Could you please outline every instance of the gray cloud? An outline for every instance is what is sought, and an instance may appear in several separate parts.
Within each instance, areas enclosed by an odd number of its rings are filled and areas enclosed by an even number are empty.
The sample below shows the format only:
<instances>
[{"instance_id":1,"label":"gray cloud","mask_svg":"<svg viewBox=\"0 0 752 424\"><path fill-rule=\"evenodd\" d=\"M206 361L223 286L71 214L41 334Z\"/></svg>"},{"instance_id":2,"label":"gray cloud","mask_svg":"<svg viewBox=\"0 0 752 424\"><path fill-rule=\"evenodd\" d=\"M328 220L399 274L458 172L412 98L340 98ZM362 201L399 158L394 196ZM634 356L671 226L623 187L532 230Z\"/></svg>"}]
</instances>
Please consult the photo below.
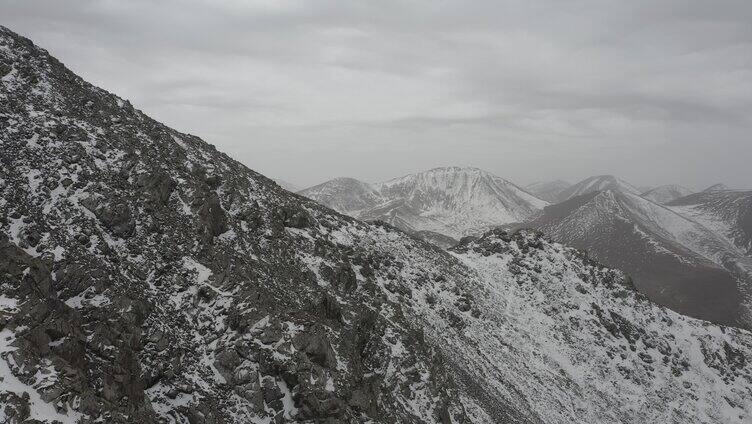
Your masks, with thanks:
<instances>
[{"instance_id":1,"label":"gray cloud","mask_svg":"<svg viewBox=\"0 0 752 424\"><path fill-rule=\"evenodd\" d=\"M342 174L373 181L439 165L474 165L521 183L557 178L575 180L596 173L616 173L637 184L681 183L699 187L721 180L738 187L752 187L752 117L752 4L747 1L617 0L541 1L239 1L29 1L0 3L1 23L35 40L83 77L130 100L152 116L176 128L198 134L260 172L306 186Z\"/></svg>"}]
</instances>

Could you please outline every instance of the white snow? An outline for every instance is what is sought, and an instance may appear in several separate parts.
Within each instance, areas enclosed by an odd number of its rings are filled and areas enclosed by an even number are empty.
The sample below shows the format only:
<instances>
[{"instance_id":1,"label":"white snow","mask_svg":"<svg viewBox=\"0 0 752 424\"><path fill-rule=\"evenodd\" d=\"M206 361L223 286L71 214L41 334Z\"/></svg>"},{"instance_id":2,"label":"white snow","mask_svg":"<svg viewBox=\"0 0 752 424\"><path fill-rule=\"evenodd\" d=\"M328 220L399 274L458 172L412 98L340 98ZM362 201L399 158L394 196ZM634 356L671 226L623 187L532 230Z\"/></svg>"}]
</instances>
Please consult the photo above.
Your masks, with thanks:
<instances>
[{"instance_id":1,"label":"white snow","mask_svg":"<svg viewBox=\"0 0 752 424\"><path fill-rule=\"evenodd\" d=\"M6 328L0 331L0 392L11 392L21 395L25 392L29 394L30 413L30 418L42 421L49 420L57 420L63 423L75 423L84 416L77 412L69 410L67 414L59 413L52 404L47 403L42 400L40 395L34 387L24 383L13 374L8 364L9 359L13 357L8 355L15 350L11 345L15 339L15 333Z\"/></svg>"},{"instance_id":2,"label":"white snow","mask_svg":"<svg viewBox=\"0 0 752 424\"><path fill-rule=\"evenodd\" d=\"M385 182L370 184L347 178L339 178L299 192L304 195L336 210L363 220L380 219L407 231L430 231L458 239L466 235L475 235L495 226L522 221L549 204L539 199L512 183L485 171L475 168L446 167L434 169L393 179Z\"/></svg>"}]
</instances>

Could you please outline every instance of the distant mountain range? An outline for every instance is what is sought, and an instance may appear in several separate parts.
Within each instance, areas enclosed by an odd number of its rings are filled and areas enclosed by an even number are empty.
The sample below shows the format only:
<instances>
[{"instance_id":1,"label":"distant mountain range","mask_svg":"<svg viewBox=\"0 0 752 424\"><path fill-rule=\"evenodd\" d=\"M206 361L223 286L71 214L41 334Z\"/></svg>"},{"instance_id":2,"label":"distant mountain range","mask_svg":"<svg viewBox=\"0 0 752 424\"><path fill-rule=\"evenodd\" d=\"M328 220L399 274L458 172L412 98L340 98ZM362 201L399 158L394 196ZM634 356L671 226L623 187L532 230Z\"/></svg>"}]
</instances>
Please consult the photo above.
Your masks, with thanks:
<instances>
[{"instance_id":1,"label":"distant mountain range","mask_svg":"<svg viewBox=\"0 0 752 424\"><path fill-rule=\"evenodd\" d=\"M694 191L681 185L663 185L643 192L641 196L656 203L665 204L677 199L694 193Z\"/></svg>"},{"instance_id":2,"label":"distant mountain range","mask_svg":"<svg viewBox=\"0 0 752 424\"><path fill-rule=\"evenodd\" d=\"M721 183L717 183L717 184L712 185L707 188L703 190L703 192L707 192L724 191L730 190L732 189L725 184Z\"/></svg>"},{"instance_id":3,"label":"distant mountain range","mask_svg":"<svg viewBox=\"0 0 752 424\"><path fill-rule=\"evenodd\" d=\"M562 180L554 180L556 181L538 182L529 185L525 187L526 190L537 197L552 203L558 202L558 197L561 192L572 186L572 184Z\"/></svg>"},{"instance_id":4,"label":"distant mountain range","mask_svg":"<svg viewBox=\"0 0 752 424\"><path fill-rule=\"evenodd\" d=\"M587 178L561 191L557 197L558 202L562 202L582 195L608 190L612 190L639 195L640 190L628 183L611 175L601 175Z\"/></svg>"},{"instance_id":5,"label":"distant mountain range","mask_svg":"<svg viewBox=\"0 0 752 424\"><path fill-rule=\"evenodd\" d=\"M636 286L653 300L686 314L721 323L748 326L752 323L750 309L752 230L752 203L747 192L729 190L719 183L697 194L680 185L658 186L643 192L631 184L612 175L592 176L572 185L560 180L532 184L523 188L480 169L449 167L409 175L382 183L371 184L349 178L339 178L305 190L301 194L341 212L365 220L382 220L421 238L445 248L454 244L459 237L478 234L494 226L537 228L559 241L588 251L595 259L626 271L634 278Z\"/></svg>"},{"instance_id":6,"label":"distant mountain range","mask_svg":"<svg viewBox=\"0 0 752 424\"><path fill-rule=\"evenodd\" d=\"M725 324L749 326L749 305L746 293L751 281L745 269L749 269L750 258L733 245L713 227L708 227L670 207L658 204L633 193L616 188L584 194L546 208L539 217L520 226L538 228L556 240L586 250L596 259L625 271L632 276L638 289L655 301L682 313Z\"/></svg>"},{"instance_id":7,"label":"distant mountain range","mask_svg":"<svg viewBox=\"0 0 752 424\"><path fill-rule=\"evenodd\" d=\"M300 190L302 188L296 185L280 179L275 179L274 181L281 187L291 192L296 192Z\"/></svg>"},{"instance_id":8,"label":"distant mountain range","mask_svg":"<svg viewBox=\"0 0 752 424\"><path fill-rule=\"evenodd\" d=\"M438 241L444 247L453 244L463 236L478 235L489 229L502 225L523 221L549 204L516 185L491 173L475 168L445 167L408 175L383 182L371 184L349 178L338 178L298 192L303 195L340 212L368 221L383 221L417 236Z\"/></svg>"}]
</instances>

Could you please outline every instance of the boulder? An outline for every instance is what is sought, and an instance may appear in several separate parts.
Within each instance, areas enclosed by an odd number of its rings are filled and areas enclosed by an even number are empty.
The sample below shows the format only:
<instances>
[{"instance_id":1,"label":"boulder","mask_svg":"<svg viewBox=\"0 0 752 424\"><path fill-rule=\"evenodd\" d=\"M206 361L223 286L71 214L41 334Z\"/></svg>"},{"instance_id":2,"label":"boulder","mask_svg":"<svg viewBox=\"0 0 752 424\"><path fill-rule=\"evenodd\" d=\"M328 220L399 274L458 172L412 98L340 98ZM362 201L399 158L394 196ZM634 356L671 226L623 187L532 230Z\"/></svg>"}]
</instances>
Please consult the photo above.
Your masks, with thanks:
<instances>
[{"instance_id":1,"label":"boulder","mask_svg":"<svg viewBox=\"0 0 752 424\"><path fill-rule=\"evenodd\" d=\"M336 368L337 362L335 354L330 343L326 337L323 329L314 329L310 331L297 334L293 339L293 345L296 349L305 353L310 361L323 367L332 369Z\"/></svg>"},{"instance_id":2,"label":"boulder","mask_svg":"<svg viewBox=\"0 0 752 424\"><path fill-rule=\"evenodd\" d=\"M199 217L207 235L211 237L215 237L223 233L228 229L226 213L222 207L218 195L212 191L206 197L201 204L199 210Z\"/></svg>"}]
</instances>

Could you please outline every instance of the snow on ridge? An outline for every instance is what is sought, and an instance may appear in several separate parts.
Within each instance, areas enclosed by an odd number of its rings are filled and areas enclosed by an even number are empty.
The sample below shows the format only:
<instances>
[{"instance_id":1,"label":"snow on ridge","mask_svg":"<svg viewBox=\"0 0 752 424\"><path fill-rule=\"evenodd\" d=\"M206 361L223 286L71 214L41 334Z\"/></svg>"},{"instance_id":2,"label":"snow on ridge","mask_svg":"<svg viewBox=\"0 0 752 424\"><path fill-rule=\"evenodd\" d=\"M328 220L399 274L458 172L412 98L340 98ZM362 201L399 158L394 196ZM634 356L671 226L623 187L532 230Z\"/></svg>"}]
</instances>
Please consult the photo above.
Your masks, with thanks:
<instances>
[{"instance_id":1,"label":"snow on ridge","mask_svg":"<svg viewBox=\"0 0 752 424\"><path fill-rule=\"evenodd\" d=\"M665 204L682 197L692 194L695 191L680 185L665 185L653 188L641 194L641 196L656 203Z\"/></svg>"},{"instance_id":2,"label":"snow on ridge","mask_svg":"<svg viewBox=\"0 0 752 424\"><path fill-rule=\"evenodd\" d=\"M587 178L562 191L559 196L559 201L567 200L578 196L600 191L611 189L633 194L640 194L639 190L627 182L612 175L600 175Z\"/></svg>"},{"instance_id":3,"label":"snow on ridge","mask_svg":"<svg viewBox=\"0 0 752 424\"><path fill-rule=\"evenodd\" d=\"M302 191L300 193L336 210L363 219L381 219L408 231L430 231L456 238L471 234L479 234L492 227L515 222L520 222L550 204L509 181L479 168L442 167L406 175L382 182L371 184L349 178L338 178Z\"/></svg>"},{"instance_id":4,"label":"snow on ridge","mask_svg":"<svg viewBox=\"0 0 752 424\"><path fill-rule=\"evenodd\" d=\"M463 330L490 359L503 365L502 376L520 392L543 422L748 422L752 409L750 362L737 362L738 355L748 355L752 346L752 334L743 330L713 326L706 322L686 317L652 303L633 290L621 273L590 262L576 250L547 240L533 232L523 231L514 235L496 230L479 239L452 249L455 256L477 271L485 286L474 300L484 312L480 322ZM481 373L488 387L493 387L499 377L491 373ZM452 345L464 355L472 356L472 349Z\"/></svg>"}]
</instances>

